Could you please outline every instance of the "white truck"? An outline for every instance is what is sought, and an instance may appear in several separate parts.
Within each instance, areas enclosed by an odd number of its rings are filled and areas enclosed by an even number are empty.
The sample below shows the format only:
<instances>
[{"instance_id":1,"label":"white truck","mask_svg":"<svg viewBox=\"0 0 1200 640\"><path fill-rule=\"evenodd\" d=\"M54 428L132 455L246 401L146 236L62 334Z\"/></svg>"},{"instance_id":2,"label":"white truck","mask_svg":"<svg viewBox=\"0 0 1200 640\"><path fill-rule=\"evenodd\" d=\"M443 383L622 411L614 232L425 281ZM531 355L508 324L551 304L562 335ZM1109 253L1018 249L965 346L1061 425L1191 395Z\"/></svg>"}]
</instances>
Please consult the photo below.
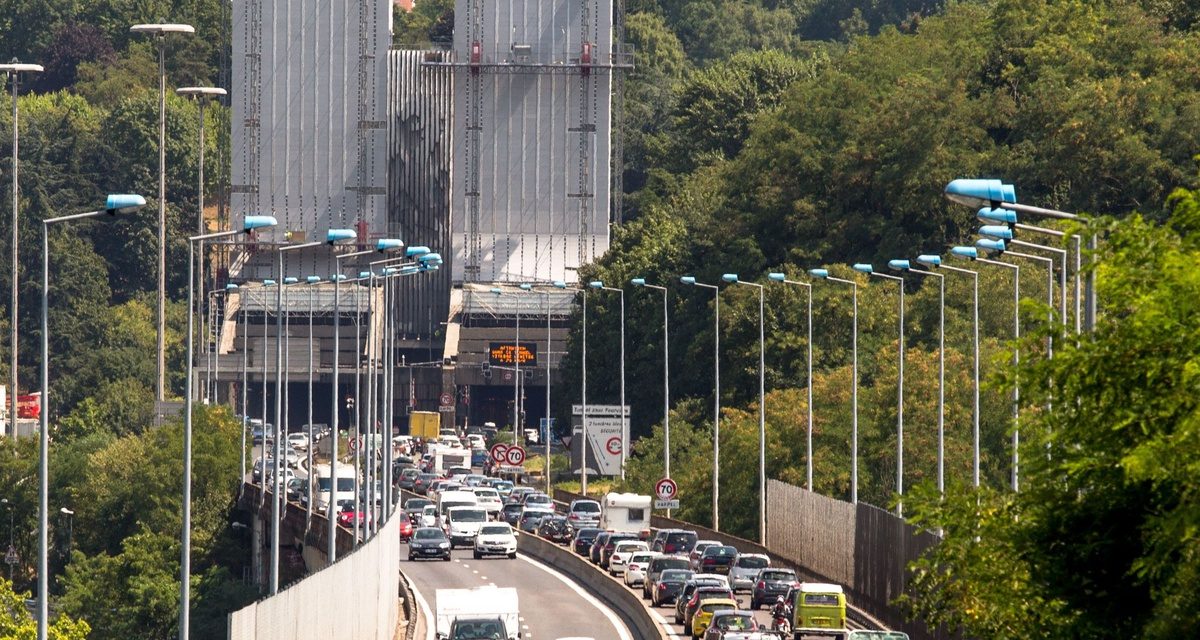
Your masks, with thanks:
<instances>
[{"instance_id":1,"label":"white truck","mask_svg":"<svg viewBox=\"0 0 1200 640\"><path fill-rule=\"evenodd\" d=\"M468 589L436 589L435 632L439 640L515 640L520 638L518 597L516 589L487 586Z\"/></svg>"},{"instance_id":2,"label":"white truck","mask_svg":"<svg viewBox=\"0 0 1200 640\"><path fill-rule=\"evenodd\" d=\"M434 470L440 474L445 474L450 469L454 467L465 467L470 468L471 456L470 450L460 448L454 449L444 446L439 446L434 452Z\"/></svg>"},{"instance_id":3,"label":"white truck","mask_svg":"<svg viewBox=\"0 0 1200 640\"><path fill-rule=\"evenodd\" d=\"M600 528L611 531L641 532L650 528L650 521L652 501L650 496L630 493L614 493L605 494L601 503Z\"/></svg>"}]
</instances>

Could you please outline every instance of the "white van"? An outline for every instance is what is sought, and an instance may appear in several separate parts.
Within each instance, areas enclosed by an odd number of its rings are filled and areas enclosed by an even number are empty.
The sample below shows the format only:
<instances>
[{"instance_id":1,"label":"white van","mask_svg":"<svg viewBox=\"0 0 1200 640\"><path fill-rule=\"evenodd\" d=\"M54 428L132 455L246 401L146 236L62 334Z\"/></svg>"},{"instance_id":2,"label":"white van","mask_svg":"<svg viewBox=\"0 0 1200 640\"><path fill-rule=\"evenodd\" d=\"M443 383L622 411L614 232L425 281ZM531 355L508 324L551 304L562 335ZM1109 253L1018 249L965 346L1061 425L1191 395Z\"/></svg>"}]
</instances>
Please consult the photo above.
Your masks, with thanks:
<instances>
[{"instance_id":1,"label":"white van","mask_svg":"<svg viewBox=\"0 0 1200 640\"><path fill-rule=\"evenodd\" d=\"M330 464L314 464L316 499L314 509L321 513L325 513L330 503L330 491L332 483L330 477ZM341 500L354 500L354 490L356 471L352 464L338 464L337 469L338 480L334 504Z\"/></svg>"},{"instance_id":2,"label":"white van","mask_svg":"<svg viewBox=\"0 0 1200 640\"><path fill-rule=\"evenodd\" d=\"M480 528L489 521L487 513L482 507L461 506L448 508L445 518L445 529L452 549L456 546L473 546L475 538Z\"/></svg>"},{"instance_id":3,"label":"white van","mask_svg":"<svg viewBox=\"0 0 1200 640\"><path fill-rule=\"evenodd\" d=\"M479 507L478 499L473 490L454 490L439 493L437 500L437 512L442 523L444 523L447 510L453 507Z\"/></svg>"}]
</instances>

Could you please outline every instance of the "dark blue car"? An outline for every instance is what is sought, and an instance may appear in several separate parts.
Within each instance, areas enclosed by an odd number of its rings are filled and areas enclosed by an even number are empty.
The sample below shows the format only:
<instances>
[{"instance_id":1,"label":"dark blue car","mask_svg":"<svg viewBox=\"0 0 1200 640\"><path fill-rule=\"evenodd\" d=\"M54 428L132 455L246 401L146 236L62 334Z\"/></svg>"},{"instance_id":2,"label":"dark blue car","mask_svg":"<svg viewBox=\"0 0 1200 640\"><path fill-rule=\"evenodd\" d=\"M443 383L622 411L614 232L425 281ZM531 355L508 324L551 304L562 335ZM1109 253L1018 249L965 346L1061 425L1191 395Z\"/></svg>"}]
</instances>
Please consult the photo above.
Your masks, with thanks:
<instances>
[{"instance_id":1,"label":"dark blue car","mask_svg":"<svg viewBox=\"0 0 1200 640\"><path fill-rule=\"evenodd\" d=\"M471 467L483 467L487 461L489 457L488 451L483 449L473 449L471 457Z\"/></svg>"}]
</instances>

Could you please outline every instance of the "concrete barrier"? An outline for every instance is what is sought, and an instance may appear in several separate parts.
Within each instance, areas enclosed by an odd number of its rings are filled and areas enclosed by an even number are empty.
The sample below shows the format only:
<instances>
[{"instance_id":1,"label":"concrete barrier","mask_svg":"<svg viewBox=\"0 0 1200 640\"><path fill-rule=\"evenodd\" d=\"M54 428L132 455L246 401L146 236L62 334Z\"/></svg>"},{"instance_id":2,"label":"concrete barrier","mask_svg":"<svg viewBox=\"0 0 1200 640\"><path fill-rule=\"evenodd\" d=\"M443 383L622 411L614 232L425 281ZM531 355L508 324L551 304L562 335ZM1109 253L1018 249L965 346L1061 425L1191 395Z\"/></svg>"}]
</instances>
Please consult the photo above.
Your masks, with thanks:
<instances>
[{"instance_id":1,"label":"concrete barrier","mask_svg":"<svg viewBox=\"0 0 1200 640\"><path fill-rule=\"evenodd\" d=\"M622 620L628 627L633 637L642 640L669 638L638 596L578 555L559 545L531 534L524 533L518 536L518 551L547 565L571 577L581 586L606 603Z\"/></svg>"}]
</instances>

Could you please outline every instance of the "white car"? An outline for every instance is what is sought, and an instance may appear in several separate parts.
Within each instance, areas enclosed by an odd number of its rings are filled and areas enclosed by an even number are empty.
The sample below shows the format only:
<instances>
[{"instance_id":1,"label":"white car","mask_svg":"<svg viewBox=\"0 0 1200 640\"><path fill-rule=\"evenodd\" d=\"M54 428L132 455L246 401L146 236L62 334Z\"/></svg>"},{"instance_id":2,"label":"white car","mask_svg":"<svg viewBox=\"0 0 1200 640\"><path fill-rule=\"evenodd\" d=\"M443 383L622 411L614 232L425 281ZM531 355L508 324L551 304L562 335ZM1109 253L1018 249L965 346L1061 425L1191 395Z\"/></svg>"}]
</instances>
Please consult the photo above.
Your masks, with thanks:
<instances>
[{"instance_id":1,"label":"white car","mask_svg":"<svg viewBox=\"0 0 1200 640\"><path fill-rule=\"evenodd\" d=\"M729 575L731 586L735 593L743 590L748 591L753 590L754 584L760 571L770 565L770 558L763 554L738 554L730 568Z\"/></svg>"},{"instance_id":2,"label":"white car","mask_svg":"<svg viewBox=\"0 0 1200 640\"><path fill-rule=\"evenodd\" d=\"M494 518L498 516L503 506L503 502L499 494L495 489L484 487L476 487L472 489L476 496L478 506L483 507L488 512L489 516Z\"/></svg>"},{"instance_id":3,"label":"white car","mask_svg":"<svg viewBox=\"0 0 1200 640\"><path fill-rule=\"evenodd\" d=\"M472 449L485 449L486 445L483 436L480 434L467 434L467 441Z\"/></svg>"},{"instance_id":4,"label":"white car","mask_svg":"<svg viewBox=\"0 0 1200 640\"><path fill-rule=\"evenodd\" d=\"M516 557L517 543L512 527L506 523L489 523L482 526L475 537L473 555L475 559L479 559L486 555L505 555L511 559Z\"/></svg>"},{"instance_id":5,"label":"white car","mask_svg":"<svg viewBox=\"0 0 1200 640\"><path fill-rule=\"evenodd\" d=\"M421 527L435 527L437 522L437 506L430 504L432 505L427 505L422 508L422 513L420 517Z\"/></svg>"},{"instance_id":6,"label":"white car","mask_svg":"<svg viewBox=\"0 0 1200 640\"><path fill-rule=\"evenodd\" d=\"M635 551L648 551L649 548L646 542L638 540L623 540L616 544L609 561L609 574L615 576L620 576L624 574L626 569L626 564Z\"/></svg>"},{"instance_id":7,"label":"white car","mask_svg":"<svg viewBox=\"0 0 1200 640\"><path fill-rule=\"evenodd\" d=\"M287 444L294 449L307 450L310 443L308 434L304 432L296 432L288 435Z\"/></svg>"},{"instance_id":8,"label":"white car","mask_svg":"<svg viewBox=\"0 0 1200 640\"><path fill-rule=\"evenodd\" d=\"M634 586L641 585L645 582L648 565L653 558L663 555L662 553L650 551L640 551L632 553L626 564L623 580L627 586Z\"/></svg>"}]
</instances>

